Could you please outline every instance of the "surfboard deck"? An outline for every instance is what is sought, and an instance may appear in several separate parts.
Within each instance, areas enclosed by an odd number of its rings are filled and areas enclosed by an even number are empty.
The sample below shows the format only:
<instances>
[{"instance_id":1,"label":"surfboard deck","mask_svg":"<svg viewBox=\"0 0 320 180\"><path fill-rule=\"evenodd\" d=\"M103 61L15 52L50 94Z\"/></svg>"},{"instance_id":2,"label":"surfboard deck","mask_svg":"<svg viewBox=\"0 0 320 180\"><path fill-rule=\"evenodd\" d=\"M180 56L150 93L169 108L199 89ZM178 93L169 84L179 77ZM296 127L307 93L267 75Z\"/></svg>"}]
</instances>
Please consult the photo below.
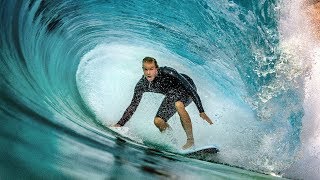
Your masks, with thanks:
<instances>
[{"instance_id":1,"label":"surfboard deck","mask_svg":"<svg viewBox=\"0 0 320 180\"><path fill-rule=\"evenodd\" d=\"M137 143L141 143L143 142L139 139L133 137L135 137L130 131L128 127L123 127L123 126L121 127L109 127L109 129L113 131L115 133L116 137L121 139L125 141L128 140L130 140Z\"/></svg>"},{"instance_id":2,"label":"surfboard deck","mask_svg":"<svg viewBox=\"0 0 320 180\"><path fill-rule=\"evenodd\" d=\"M127 127L109 127L110 129L120 134L124 135L128 133L129 132L129 128Z\"/></svg>"},{"instance_id":3,"label":"surfboard deck","mask_svg":"<svg viewBox=\"0 0 320 180\"><path fill-rule=\"evenodd\" d=\"M207 145L209 146L205 146L196 148L191 148L184 150L178 150L178 153L176 150L172 151L172 152L184 155L184 156L193 157L202 156L204 155L215 154L219 152L219 149L217 145ZM142 140L138 140L135 138L131 137L132 135L128 127L123 127L123 126L121 127L110 127L110 129L121 136L121 139L124 138L127 138L132 141L139 143L144 144ZM122 139L124 140L126 139Z\"/></svg>"},{"instance_id":4,"label":"surfboard deck","mask_svg":"<svg viewBox=\"0 0 320 180\"><path fill-rule=\"evenodd\" d=\"M206 146L197 148L192 148L184 150L181 151L181 154L189 156L203 155L206 154L215 154L219 152L219 150L217 146L215 145L208 145L210 146Z\"/></svg>"}]
</instances>

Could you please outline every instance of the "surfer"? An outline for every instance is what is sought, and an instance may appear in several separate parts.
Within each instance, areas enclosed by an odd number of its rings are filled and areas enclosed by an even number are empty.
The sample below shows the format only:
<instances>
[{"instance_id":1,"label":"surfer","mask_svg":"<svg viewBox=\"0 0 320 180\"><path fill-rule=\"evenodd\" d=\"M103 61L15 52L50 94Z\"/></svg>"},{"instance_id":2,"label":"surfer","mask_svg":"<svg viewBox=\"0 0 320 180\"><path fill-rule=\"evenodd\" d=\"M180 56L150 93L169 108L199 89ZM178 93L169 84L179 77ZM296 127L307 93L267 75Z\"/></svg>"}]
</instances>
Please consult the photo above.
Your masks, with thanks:
<instances>
[{"instance_id":1,"label":"surfer","mask_svg":"<svg viewBox=\"0 0 320 180\"><path fill-rule=\"evenodd\" d=\"M177 112L178 112L182 126L187 136L187 140L186 144L181 149L186 149L192 147L194 144L194 140L191 120L189 115L185 108L187 106L193 101L196 105L201 117L210 124L214 124L213 123L210 118L205 113L199 96L197 93L196 87L192 79L186 75L178 73L175 69L168 67L159 67L155 58L149 57L145 57L142 62L142 67L144 74L138 82L135 87L134 94L131 103L125 111L122 117L114 126L119 127L124 126L126 122L130 119L137 108L144 92L151 92L164 94L166 96L162 102L154 119L154 123L157 128L162 132L171 126L166 122Z\"/></svg>"}]
</instances>

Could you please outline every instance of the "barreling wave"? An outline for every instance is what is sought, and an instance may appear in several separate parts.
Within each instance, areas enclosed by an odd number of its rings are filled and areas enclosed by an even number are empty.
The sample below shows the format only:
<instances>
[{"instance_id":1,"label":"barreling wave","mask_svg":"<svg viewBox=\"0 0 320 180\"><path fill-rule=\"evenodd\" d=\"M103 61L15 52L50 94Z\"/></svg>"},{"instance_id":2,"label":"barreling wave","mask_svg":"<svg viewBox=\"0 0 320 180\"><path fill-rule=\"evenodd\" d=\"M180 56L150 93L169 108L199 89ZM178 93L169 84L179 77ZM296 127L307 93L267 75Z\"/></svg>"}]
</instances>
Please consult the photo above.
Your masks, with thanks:
<instances>
[{"instance_id":1,"label":"barreling wave","mask_svg":"<svg viewBox=\"0 0 320 180\"><path fill-rule=\"evenodd\" d=\"M1 1L0 69L1 77L0 101L1 119L6 123L1 128L1 143L23 148L23 143L34 145L31 151L37 151L35 147L44 144L31 141L39 135L32 132L36 129L50 129L50 137L46 140L56 142L55 136L61 136L65 133L74 136L81 137L75 144L85 141L97 141L101 144L108 143L115 144L111 131L104 127L115 123L121 116L123 111L130 101L135 83L141 76L141 59L145 56L154 56L161 65L170 66L189 75L195 80L207 114L217 121L215 125L209 127L200 121L195 107L191 105L188 109L193 120L196 142L200 145L215 143L222 147L218 157L207 157L206 160L227 164L265 173L284 174L290 178L290 172L285 171L296 161L301 144L300 136L304 114L304 92L305 78L309 76L310 63L303 62L292 47L292 42L283 40L280 32L286 31L279 28L282 21L286 21L282 9L286 9L286 3L273 0L257 1L220 0L188 1L140 1L139 3L131 1L45 1L24 1ZM145 141L177 147L159 138L151 120L162 98L160 95L146 94L136 113L127 124L137 136ZM184 135L177 118L173 117L171 121L178 143L182 145ZM0 151L20 161L25 158L18 157L20 151L12 152L7 147ZM97 151L104 150L112 154L116 152L103 146L95 146ZM50 147L54 149L70 149L67 143L58 148L54 142Z\"/></svg>"}]
</instances>

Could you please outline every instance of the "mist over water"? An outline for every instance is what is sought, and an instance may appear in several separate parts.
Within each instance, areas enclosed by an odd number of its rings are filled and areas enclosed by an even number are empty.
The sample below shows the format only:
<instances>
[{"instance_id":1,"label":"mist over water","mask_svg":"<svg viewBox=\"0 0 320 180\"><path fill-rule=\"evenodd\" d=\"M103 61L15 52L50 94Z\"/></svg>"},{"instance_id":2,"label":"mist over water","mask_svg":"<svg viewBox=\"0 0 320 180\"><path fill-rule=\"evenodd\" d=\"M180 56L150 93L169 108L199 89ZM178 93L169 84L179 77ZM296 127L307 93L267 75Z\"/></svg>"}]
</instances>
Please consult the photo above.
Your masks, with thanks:
<instances>
[{"instance_id":1,"label":"mist over water","mask_svg":"<svg viewBox=\"0 0 320 180\"><path fill-rule=\"evenodd\" d=\"M1 158L1 170L9 177L43 177L38 169L55 177L76 177L117 178L120 171L128 178L131 172L135 177L152 178L156 177L183 178L182 168L188 170L189 177L219 177L216 169L220 169L226 175L231 173L235 179L243 169L292 178L317 179L319 159L318 91L319 87L318 70L319 49L310 34L308 24L303 13L303 4L299 1L229 1L225 0L183 1L107 1L103 2L91 0L83 2L63 1L1 1L0 70L1 75L0 104L0 116L4 123L0 128ZM186 138L177 114L168 121L173 129L173 134L160 134L153 123L153 119L163 98L160 94L145 93L136 113L126 125L130 130L130 140L126 143L117 140L108 127L119 120L132 98L134 86L142 76L141 61L145 56L156 57L160 66L168 66L188 75L194 80L206 112L216 122L211 127L199 117L196 106L192 103L187 108L193 123L196 147L217 144L220 149L219 154L200 158L205 161L198 162L165 151L178 152ZM235 170L228 166L220 167L221 163L241 168ZM15 169L24 169L20 175L15 175ZM157 148L160 152L150 152L148 148ZM83 169L88 169L86 174L81 174ZM249 177L254 172L244 172ZM77 164L72 170L69 164ZM193 168L200 169L198 174Z\"/></svg>"}]
</instances>

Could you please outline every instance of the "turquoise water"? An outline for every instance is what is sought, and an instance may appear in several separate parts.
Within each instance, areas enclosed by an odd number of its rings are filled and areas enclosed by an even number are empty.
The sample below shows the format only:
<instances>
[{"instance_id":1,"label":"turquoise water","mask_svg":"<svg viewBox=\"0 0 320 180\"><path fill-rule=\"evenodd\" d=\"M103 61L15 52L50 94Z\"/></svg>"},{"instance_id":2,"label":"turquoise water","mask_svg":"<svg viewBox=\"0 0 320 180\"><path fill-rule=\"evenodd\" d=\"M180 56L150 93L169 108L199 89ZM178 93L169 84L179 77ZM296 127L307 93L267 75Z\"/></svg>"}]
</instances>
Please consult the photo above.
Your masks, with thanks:
<instances>
[{"instance_id":1,"label":"turquoise water","mask_svg":"<svg viewBox=\"0 0 320 180\"><path fill-rule=\"evenodd\" d=\"M108 178L142 178L155 179L159 178L182 179L245 179L302 178L307 177L302 173L295 173L289 168L300 159L301 134L305 112L304 105L304 80L307 75L307 68L294 61L298 58L284 50L281 44L281 21L286 2L273 0L255 1L221 0L183 1L179 0L107 1L41 1L37 0L21 1L1 1L0 70L1 75L0 104L0 115L2 122L0 129L0 179L33 178L92 178L97 179ZM193 122L196 146L216 144L221 148L219 154L190 158L175 154L185 141L185 135L179 122L179 118L176 114L169 122L173 129L173 134L160 134L154 126L152 120L163 97L159 95L146 93L134 116L125 126L130 127L129 139L119 139L107 127L118 121L131 99L134 86L142 74L141 67L141 59L146 56L154 56L161 66L170 66L188 75L194 79L207 114L216 121L214 125L209 126L199 118L194 103L187 107Z\"/></svg>"}]
</instances>

